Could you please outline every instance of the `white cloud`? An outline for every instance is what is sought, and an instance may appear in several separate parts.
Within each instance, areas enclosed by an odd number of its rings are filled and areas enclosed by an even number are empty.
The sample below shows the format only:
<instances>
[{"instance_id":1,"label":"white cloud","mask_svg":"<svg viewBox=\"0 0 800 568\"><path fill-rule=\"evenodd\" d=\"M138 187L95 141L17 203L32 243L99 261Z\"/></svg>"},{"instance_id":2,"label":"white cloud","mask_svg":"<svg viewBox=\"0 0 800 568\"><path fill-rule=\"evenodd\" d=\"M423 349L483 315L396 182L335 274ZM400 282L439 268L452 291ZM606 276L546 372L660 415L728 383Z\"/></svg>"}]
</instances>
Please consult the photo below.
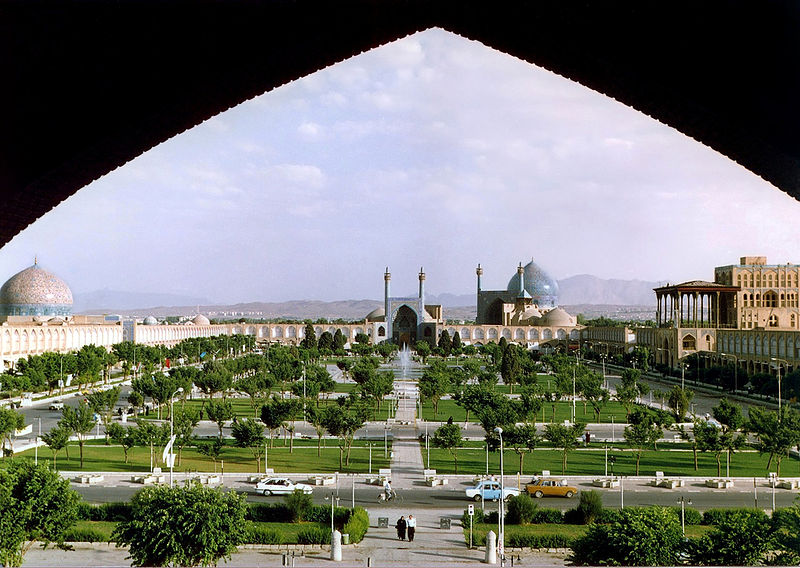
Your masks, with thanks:
<instances>
[{"instance_id":1,"label":"white cloud","mask_svg":"<svg viewBox=\"0 0 800 568\"><path fill-rule=\"evenodd\" d=\"M298 128L298 132L304 140L316 140L320 138L322 134L322 128L320 125L313 122L303 122Z\"/></svg>"}]
</instances>

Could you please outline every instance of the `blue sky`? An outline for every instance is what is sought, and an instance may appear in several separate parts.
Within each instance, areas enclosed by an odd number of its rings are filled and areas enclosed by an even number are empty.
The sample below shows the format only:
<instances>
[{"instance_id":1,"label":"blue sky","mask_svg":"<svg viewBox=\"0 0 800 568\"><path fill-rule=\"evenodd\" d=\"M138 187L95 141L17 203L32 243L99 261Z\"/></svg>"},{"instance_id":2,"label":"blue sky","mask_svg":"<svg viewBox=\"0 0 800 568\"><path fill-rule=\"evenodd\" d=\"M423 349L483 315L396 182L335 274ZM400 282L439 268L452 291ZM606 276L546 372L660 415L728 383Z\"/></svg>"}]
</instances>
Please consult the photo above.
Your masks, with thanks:
<instances>
[{"instance_id":1,"label":"blue sky","mask_svg":"<svg viewBox=\"0 0 800 568\"><path fill-rule=\"evenodd\" d=\"M35 256L79 293L99 289L186 293L218 302L381 298L383 267L390 266L395 294L414 292L418 267L425 266L428 292L470 293L475 289L474 265L483 264L485 288L504 287L518 262L533 258L556 278L586 273L608 278L681 281L713 278L713 266L735 263L743 255L765 254L771 262L799 262L800 204L730 160L638 112L559 76L441 30L429 30L364 54L246 102L162 144L80 191L0 249L0 279L30 265Z\"/></svg>"}]
</instances>

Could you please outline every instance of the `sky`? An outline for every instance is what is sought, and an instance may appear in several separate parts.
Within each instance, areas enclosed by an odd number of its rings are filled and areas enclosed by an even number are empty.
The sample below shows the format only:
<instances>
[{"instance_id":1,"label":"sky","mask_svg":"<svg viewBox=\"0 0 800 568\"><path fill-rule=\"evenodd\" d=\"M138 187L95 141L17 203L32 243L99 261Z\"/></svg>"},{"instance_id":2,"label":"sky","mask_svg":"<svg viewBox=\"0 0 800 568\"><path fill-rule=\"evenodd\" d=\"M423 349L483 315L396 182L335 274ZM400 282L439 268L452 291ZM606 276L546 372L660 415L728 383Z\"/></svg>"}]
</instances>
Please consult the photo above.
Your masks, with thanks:
<instances>
[{"instance_id":1,"label":"sky","mask_svg":"<svg viewBox=\"0 0 800 568\"><path fill-rule=\"evenodd\" d=\"M40 265L62 277L77 294L101 289L188 294L221 303L256 301L378 299L383 297L383 270L391 268L393 295L416 294L417 272L425 267L427 293L473 293L476 263L484 266L483 289L504 289L519 262L533 259L556 279L588 273L599 277L677 282L694 279L713 280L713 267L737 263L741 255L766 255L771 263L800 263L800 204L731 160L633 109L548 71L436 28L388 44L243 103L162 144L88 186L37 221L0 250L0 278L5 279L39 259Z\"/></svg>"}]
</instances>

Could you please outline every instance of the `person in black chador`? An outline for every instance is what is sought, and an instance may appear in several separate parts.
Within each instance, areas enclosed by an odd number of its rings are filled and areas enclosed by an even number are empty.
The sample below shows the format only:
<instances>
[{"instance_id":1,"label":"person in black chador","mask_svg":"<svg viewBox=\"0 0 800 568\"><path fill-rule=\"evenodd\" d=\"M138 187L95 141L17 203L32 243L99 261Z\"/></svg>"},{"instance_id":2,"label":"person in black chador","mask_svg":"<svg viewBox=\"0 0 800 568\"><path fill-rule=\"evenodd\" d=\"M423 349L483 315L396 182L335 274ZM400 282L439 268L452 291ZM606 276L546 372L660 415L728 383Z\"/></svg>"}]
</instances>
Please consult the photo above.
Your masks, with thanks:
<instances>
[{"instance_id":1,"label":"person in black chador","mask_svg":"<svg viewBox=\"0 0 800 568\"><path fill-rule=\"evenodd\" d=\"M397 535L399 540L405 540L406 536L407 523L403 515L398 520L396 524Z\"/></svg>"}]
</instances>

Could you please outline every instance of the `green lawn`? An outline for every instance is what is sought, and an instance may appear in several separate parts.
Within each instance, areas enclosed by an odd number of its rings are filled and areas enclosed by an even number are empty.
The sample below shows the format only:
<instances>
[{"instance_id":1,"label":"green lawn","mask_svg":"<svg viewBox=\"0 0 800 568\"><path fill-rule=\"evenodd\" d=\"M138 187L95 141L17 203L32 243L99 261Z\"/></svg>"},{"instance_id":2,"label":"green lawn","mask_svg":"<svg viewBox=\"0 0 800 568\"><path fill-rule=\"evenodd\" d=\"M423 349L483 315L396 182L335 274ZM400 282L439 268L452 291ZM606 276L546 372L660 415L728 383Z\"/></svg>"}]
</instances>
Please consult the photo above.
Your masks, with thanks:
<instances>
[{"instance_id":1,"label":"green lawn","mask_svg":"<svg viewBox=\"0 0 800 568\"><path fill-rule=\"evenodd\" d=\"M434 417L432 402L423 402L422 419L437 421L446 421L451 415L455 422L463 422L467 419L464 409L453 400L440 400L437 413ZM562 423L572 417L572 402L560 401L555 404L555 416L553 420L552 404L547 403L543 404L543 412L537 414L536 420L550 422ZM614 423L626 423L626 413L621 404L615 401L611 401L604 406L600 415L600 422L611 423L613 418ZM591 406L587 404L585 411L582 401L576 401L575 407L576 411L576 421L596 423L596 418ZM471 421L477 420L473 412L470 416Z\"/></svg>"},{"instance_id":2,"label":"green lawn","mask_svg":"<svg viewBox=\"0 0 800 568\"><path fill-rule=\"evenodd\" d=\"M330 473L338 471L345 473L367 473L369 469L369 450L364 441L352 449L350 464L339 468L339 451L334 440L327 440L327 447L322 449L321 456L317 455L316 441L296 439L294 451L290 454L288 446L275 445L268 452L268 467L282 473ZM122 447L88 444L84 448L84 471L127 472L141 472L150 470L149 447L134 447L129 452L129 463L124 463ZM243 472L256 472L256 463L250 450L226 445L219 459L224 462L224 471L232 473ZM219 460L216 464L208 458L198 453L194 446L183 449L181 463L176 463L175 472L213 472L222 470L223 465ZM59 452L57 462L58 470L81 471L77 444L71 444L69 461L64 451ZM384 458L383 443L374 443L372 450L372 471L390 467L390 457ZM46 447L40 447L39 460L51 460L52 452ZM15 455L33 460L34 450L29 450ZM155 452L160 459L161 448ZM262 470L264 458L260 459ZM391 455L391 444L387 456Z\"/></svg>"},{"instance_id":3,"label":"green lawn","mask_svg":"<svg viewBox=\"0 0 800 568\"><path fill-rule=\"evenodd\" d=\"M698 453L698 471L694 470L693 455L691 451L651 451L643 452L640 464L640 475L645 476L655 475L655 471L661 471L668 476L717 476L717 465L713 454ZM566 475L582 475L601 476L605 474L604 451L580 449L569 453ZM740 452L732 455L729 475L735 477L762 477L766 475L768 458L755 452ZM555 475L562 473L561 451L548 449L536 451L525 455L523 477L532 476L548 469ZM479 448L465 448L458 451L458 473L463 474L486 474L486 451ZM609 463L608 473L618 475L635 475L635 452L615 450L607 454L615 459L613 466ZM451 454L445 450L430 448L430 467L440 473L454 473L454 464ZM504 471L511 476L519 473L519 457L515 451L507 449L504 453ZM798 475L798 459L784 459L781 470L782 475ZM499 472L499 452L489 452L489 472ZM726 476L725 458L723 454L721 475Z\"/></svg>"}]
</instances>

